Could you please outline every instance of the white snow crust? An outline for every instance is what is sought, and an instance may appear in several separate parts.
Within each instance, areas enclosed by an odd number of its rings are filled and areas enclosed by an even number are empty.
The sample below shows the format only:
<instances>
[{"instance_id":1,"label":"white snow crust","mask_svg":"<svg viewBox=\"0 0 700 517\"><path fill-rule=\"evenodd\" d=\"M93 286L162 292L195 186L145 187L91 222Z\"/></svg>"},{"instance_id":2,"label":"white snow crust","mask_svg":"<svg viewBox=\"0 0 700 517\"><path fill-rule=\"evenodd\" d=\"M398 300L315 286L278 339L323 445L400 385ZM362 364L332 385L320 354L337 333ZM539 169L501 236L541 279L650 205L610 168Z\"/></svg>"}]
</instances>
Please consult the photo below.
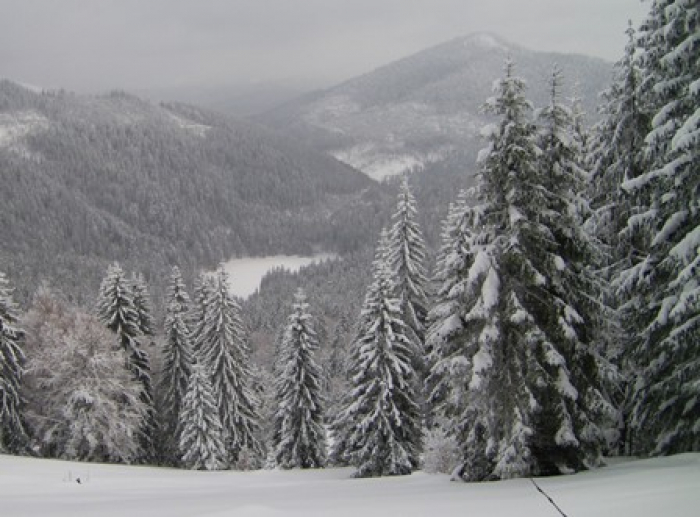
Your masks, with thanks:
<instances>
[{"instance_id":1,"label":"white snow crust","mask_svg":"<svg viewBox=\"0 0 700 517\"><path fill-rule=\"evenodd\" d=\"M527 479L475 484L449 481L449 476L419 472L409 476L351 480L352 469L237 472L229 471L208 472L64 462L0 455L0 514L6 517L205 517L342 516L383 517L387 516L422 517L427 515L483 517L554 516L558 513ZM650 460L617 460L611 466L574 475L538 479L537 483L551 496L567 515L578 517L686 517L697 514L700 501L700 452Z\"/></svg>"}]
</instances>

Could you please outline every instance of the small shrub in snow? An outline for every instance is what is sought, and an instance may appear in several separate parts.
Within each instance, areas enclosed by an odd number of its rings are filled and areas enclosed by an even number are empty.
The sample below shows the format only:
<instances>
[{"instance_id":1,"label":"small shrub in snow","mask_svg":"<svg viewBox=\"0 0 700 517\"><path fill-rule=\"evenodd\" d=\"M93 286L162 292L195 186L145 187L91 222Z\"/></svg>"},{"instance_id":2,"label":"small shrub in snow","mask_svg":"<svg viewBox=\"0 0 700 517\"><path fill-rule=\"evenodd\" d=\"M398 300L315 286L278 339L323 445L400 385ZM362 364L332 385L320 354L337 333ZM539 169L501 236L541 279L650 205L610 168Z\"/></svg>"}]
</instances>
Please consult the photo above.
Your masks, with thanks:
<instances>
[{"instance_id":1,"label":"small shrub in snow","mask_svg":"<svg viewBox=\"0 0 700 517\"><path fill-rule=\"evenodd\" d=\"M423 470L428 473L441 473L448 474L452 473L456 466L460 464L461 458L459 445L454 436L447 432L440 426L436 426L425 433L423 451Z\"/></svg>"}]
</instances>

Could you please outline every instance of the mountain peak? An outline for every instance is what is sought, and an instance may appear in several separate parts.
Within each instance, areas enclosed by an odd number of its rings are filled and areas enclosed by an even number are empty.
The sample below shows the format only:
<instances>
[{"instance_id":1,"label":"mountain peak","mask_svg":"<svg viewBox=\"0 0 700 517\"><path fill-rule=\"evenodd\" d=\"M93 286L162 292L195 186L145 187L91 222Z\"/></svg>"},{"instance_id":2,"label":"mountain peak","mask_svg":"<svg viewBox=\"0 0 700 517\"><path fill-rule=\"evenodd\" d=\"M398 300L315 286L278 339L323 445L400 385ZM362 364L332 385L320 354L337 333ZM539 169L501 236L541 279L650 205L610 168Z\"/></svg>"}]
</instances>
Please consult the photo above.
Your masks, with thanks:
<instances>
[{"instance_id":1,"label":"mountain peak","mask_svg":"<svg viewBox=\"0 0 700 517\"><path fill-rule=\"evenodd\" d=\"M585 110L592 115L596 112L597 94L606 86L611 66L603 60L577 55L533 51L512 43L490 32L478 32L454 39L411 55L312 96L308 96L266 115L263 121L277 128L281 128L311 143L316 149L326 152L377 179L411 170L433 168L458 153L465 153L466 157L458 166L465 169L473 166L476 149L481 145L479 130L487 121L479 107L491 95L493 81L502 76L505 56L512 56L517 63L516 72L531 86L528 95L535 105L541 106L548 101L547 78L555 61L563 70L568 88L578 81Z\"/></svg>"},{"instance_id":2,"label":"mountain peak","mask_svg":"<svg viewBox=\"0 0 700 517\"><path fill-rule=\"evenodd\" d=\"M489 32L476 32L458 39L466 46L475 46L486 49L495 49L507 51L514 47L499 36Z\"/></svg>"}]
</instances>

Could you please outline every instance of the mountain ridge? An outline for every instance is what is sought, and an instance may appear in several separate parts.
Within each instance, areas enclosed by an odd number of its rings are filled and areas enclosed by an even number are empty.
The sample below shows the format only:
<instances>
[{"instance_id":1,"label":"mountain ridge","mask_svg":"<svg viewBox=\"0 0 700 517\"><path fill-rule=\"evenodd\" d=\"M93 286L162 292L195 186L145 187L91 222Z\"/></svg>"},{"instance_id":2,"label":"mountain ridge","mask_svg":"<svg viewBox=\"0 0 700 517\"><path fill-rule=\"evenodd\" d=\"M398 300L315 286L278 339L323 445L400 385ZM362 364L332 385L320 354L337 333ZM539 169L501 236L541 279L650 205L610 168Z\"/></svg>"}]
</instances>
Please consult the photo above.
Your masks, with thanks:
<instances>
[{"instance_id":1,"label":"mountain ridge","mask_svg":"<svg viewBox=\"0 0 700 517\"><path fill-rule=\"evenodd\" d=\"M24 289L33 290L43 279L49 279L66 292L82 298L95 289L107 263L118 260L153 277L178 263L185 271L214 266L219 261L238 256L286 253L304 254L317 250L342 251L344 246L363 246L371 241L358 231L375 224L362 208L375 205L373 196L383 196L382 189L358 171L263 127L176 102L157 105L121 91L93 97L62 92L37 93L5 80L0 84L0 172L4 180L0 193L0 214L5 224L1 230L0 268L12 277L21 276Z\"/></svg>"},{"instance_id":2,"label":"mountain ridge","mask_svg":"<svg viewBox=\"0 0 700 517\"><path fill-rule=\"evenodd\" d=\"M488 32L481 32L453 39L403 58L329 88L306 95L254 118L261 123L280 128L318 150L332 155L377 179L402 171L427 167L467 148L470 159L475 157L480 128L489 120L478 109L491 94L492 82L501 76L506 56L516 61L516 73L524 77L530 86L529 95L535 104L540 105L547 101L546 82L555 63L561 67L568 82L566 89L570 97L574 81L578 83L584 109L594 119L597 105L597 94L607 85L613 65L599 58L580 55L533 51ZM463 164L473 166L474 160Z\"/></svg>"}]
</instances>

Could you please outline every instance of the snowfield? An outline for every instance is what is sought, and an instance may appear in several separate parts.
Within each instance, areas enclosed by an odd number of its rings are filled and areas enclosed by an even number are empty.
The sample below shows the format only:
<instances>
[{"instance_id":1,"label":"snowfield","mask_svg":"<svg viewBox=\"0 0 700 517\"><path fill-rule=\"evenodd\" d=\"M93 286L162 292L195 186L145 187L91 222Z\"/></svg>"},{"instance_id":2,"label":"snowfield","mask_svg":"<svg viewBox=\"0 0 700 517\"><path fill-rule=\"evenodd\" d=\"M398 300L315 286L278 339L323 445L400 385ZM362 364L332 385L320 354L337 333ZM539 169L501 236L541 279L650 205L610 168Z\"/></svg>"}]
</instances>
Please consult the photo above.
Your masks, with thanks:
<instances>
[{"instance_id":1,"label":"snowfield","mask_svg":"<svg viewBox=\"0 0 700 517\"><path fill-rule=\"evenodd\" d=\"M559 516L557 510L539 493L528 479L472 484L450 482L448 476L417 473L410 476L387 478L351 479L352 469L330 469L311 471L201 472L170 469L80 463L15 457L0 454L0 516L5 517L39 516L72 517L103 517L120 516L177 517L360 516L364 517L457 516L478 517ZM687 517L698 514L700 506L700 453L649 460L618 460L608 467L575 475L536 479L537 483L553 498L568 517Z\"/></svg>"},{"instance_id":2,"label":"snowfield","mask_svg":"<svg viewBox=\"0 0 700 517\"><path fill-rule=\"evenodd\" d=\"M172 112L167 111L168 116L170 116L174 123L181 129L197 136L204 139L207 135L208 131L213 128L210 126L201 124L194 122Z\"/></svg>"}]
</instances>

